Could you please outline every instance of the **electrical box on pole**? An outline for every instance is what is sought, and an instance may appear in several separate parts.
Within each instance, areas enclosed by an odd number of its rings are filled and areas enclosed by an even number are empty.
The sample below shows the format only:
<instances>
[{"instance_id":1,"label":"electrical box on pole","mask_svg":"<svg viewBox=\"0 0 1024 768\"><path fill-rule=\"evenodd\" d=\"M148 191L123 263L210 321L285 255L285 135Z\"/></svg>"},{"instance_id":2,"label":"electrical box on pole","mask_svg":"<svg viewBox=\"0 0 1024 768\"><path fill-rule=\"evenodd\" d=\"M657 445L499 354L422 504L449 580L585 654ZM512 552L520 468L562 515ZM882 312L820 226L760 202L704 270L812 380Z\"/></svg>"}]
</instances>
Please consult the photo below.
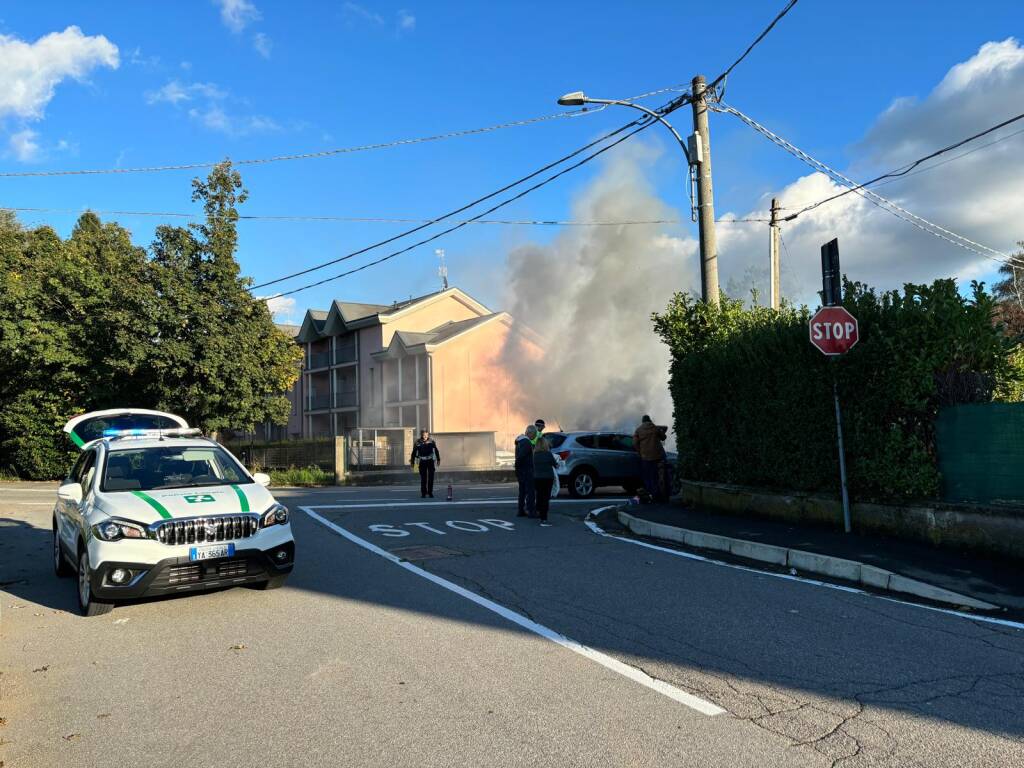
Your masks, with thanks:
<instances>
[{"instance_id":1,"label":"electrical box on pole","mask_svg":"<svg viewBox=\"0 0 1024 768\"><path fill-rule=\"evenodd\" d=\"M842 303L842 287L838 243L836 238L821 246L822 274L823 285L822 300L823 306L836 306Z\"/></svg>"}]
</instances>

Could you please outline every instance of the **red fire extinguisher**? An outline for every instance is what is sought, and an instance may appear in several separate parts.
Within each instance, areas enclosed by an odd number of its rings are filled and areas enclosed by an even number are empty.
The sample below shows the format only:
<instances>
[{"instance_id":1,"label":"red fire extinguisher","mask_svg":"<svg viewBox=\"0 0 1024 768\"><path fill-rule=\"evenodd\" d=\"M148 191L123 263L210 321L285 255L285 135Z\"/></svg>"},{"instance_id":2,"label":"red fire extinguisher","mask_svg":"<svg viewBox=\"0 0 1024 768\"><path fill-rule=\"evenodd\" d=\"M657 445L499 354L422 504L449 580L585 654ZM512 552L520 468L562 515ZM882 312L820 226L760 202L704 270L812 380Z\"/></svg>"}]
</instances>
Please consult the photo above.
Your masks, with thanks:
<instances>
[{"instance_id":1,"label":"red fire extinguisher","mask_svg":"<svg viewBox=\"0 0 1024 768\"><path fill-rule=\"evenodd\" d=\"M449 483L447 487L447 501L451 502L453 499L453 488L451 483Z\"/></svg>"}]
</instances>

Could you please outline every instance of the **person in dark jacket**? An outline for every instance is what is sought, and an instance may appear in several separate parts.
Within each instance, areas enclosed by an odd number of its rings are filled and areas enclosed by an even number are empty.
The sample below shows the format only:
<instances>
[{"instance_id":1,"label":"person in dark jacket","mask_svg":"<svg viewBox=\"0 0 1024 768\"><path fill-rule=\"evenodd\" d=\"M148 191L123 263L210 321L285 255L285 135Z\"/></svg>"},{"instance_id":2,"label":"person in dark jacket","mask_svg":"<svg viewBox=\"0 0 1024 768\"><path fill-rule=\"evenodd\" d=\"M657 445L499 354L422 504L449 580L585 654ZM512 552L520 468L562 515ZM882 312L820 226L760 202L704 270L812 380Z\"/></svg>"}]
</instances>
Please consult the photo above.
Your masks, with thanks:
<instances>
[{"instance_id":1,"label":"person in dark jacket","mask_svg":"<svg viewBox=\"0 0 1024 768\"><path fill-rule=\"evenodd\" d=\"M533 451L537 438L537 428L532 424L527 426L523 434L516 438L515 445L515 470L519 489L517 516L534 516L536 501L534 481Z\"/></svg>"},{"instance_id":2,"label":"person in dark jacket","mask_svg":"<svg viewBox=\"0 0 1024 768\"><path fill-rule=\"evenodd\" d=\"M641 424L636 430L633 437L634 447L637 451L641 460L641 469L643 485L652 498L660 497L658 474L659 465L664 461L666 453L662 444L667 438L667 429L654 424L649 415L643 415Z\"/></svg>"},{"instance_id":3,"label":"person in dark jacket","mask_svg":"<svg viewBox=\"0 0 1024 768\"><path fill-rule=\"evenodd\" d=\"M536 508L540 518L540 527L550 527L548 520L548 513L553 484L555 479L554 472L557 465L557 460L551 451L549 442L543 437L537 440L533 455L533 465L536 502Z\"/></svg>"},{"instance_id":4,"label":"person in dark jacket","mask_svg":"<svg viewBox=\"0 0 1024 768\"><path fill-rule=\"evenodd\" d=\"M427 430L422 430L420 438L415 444L410 459L411 466L415 467L418 461L421 484L421 498L433 497L433 488L436 468L440 465L440 455L436 444Z\"/></svg>"}]
</instances>

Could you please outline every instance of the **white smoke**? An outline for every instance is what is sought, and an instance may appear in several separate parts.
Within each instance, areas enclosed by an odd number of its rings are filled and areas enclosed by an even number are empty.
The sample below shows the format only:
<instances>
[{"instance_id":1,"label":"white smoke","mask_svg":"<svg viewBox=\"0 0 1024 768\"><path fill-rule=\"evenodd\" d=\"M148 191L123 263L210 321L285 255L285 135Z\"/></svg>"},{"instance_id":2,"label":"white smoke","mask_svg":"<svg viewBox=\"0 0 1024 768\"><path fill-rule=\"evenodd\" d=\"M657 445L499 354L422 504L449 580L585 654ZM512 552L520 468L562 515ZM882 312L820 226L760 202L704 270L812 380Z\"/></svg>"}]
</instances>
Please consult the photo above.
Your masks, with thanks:
<instances>
[{"instance_id":1,"label":"white smoke","mask_svg":"<svg viewBox=\"0 0 1024 768\"><path fill-rule=\"evenodd\" d=\"M507 256L507 295L504 303L514 318L541 336L545 354L541 361L532 361L512 342L506 350L506 363L522 386L522 408L566 429L627 429L631 431L647 413L659 424L671 425L672 405L668 390L669 352L654 333L650 315L664 310L674 291L700 289L696 241L676 236L670 225L567 227L548 245L524 245ZM640 145L618 154L573 205L573 218L588 221L676 220L680 214L655 196L642 171L656 155L651 148Z\"/></svg>"}]
</instances>

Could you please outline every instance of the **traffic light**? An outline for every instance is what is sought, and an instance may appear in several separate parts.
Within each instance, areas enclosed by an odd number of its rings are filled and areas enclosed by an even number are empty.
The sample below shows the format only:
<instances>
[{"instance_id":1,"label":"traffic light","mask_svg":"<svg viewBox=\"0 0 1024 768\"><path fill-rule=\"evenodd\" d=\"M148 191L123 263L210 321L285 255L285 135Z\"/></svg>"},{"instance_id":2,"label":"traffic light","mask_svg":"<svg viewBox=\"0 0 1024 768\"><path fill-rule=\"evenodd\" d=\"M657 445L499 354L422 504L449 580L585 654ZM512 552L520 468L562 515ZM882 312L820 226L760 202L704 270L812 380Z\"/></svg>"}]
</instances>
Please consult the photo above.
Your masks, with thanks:
<instances>
[{"instance_id":1,"label":"traffic light","mask_svg":"<svg viewBox=\"0 0 1024 768\"><path fill-rule=\"evenodd\" d=\"M821 247L822 275L823 284L822 299L824 306L836 306L842 304L842 287L838 243L838 239L833 239Z\"/></svg>"}]
</instances>

